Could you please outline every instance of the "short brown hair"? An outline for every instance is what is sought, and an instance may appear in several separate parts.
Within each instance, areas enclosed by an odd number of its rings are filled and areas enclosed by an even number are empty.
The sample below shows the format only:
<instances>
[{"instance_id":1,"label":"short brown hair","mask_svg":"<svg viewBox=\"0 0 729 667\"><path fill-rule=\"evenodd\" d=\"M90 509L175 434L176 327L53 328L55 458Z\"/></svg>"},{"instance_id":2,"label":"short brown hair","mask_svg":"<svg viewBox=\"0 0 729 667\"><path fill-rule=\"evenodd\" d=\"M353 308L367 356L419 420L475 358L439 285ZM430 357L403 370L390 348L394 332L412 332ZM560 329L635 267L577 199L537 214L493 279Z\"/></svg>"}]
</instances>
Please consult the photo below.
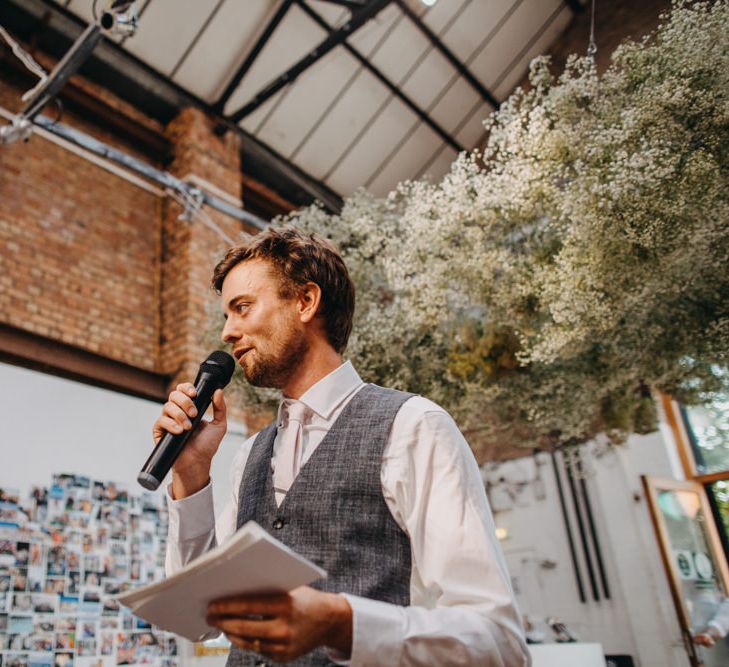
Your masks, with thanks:
<instances>
[{"instance_id":1,"label":"short brown hair","mask_svg":"<svg viewBox=\"0 0 729 667\"><path fill-rule=\"evenodd\" d=\"M212 279L212 287L220 295L225 277L239 263L255 259L260 259L270 262L281 280L280 294L282 298L290 298L296 295L299 288L309 282L317 284L321 290L321 301L317 315L323 318L328 340L338 353L343 353L351 332L355 301L355 290L342 257L331 242L314 234L306 234L292 227L275 228L270 227L247 240L230 248L223 259L215 267Z\"/></svg>"}]
</instances>

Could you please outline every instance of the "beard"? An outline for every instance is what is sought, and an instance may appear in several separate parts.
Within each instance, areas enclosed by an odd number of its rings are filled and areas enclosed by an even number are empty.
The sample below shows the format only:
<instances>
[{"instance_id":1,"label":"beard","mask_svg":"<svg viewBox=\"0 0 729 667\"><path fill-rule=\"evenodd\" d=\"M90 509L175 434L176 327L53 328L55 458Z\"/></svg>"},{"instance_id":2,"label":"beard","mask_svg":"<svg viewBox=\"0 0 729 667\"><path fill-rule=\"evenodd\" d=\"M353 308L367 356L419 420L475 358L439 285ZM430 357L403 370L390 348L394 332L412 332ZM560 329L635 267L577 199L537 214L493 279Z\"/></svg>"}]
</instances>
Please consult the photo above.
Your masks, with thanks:
<instances>
[{"instance_id":1,"label":"beard","mask_svg":"<svg viewBox=\"0 0 729 667\"><path fill-rule=\"evenodd\" d=\"M309 349L309 345L303 333L293 328L280 335L268 337L269 345L267 350L256 347L243 358L242 367L247 381L254 386L280 389L285 385L305 356Z\"/></svg>"}]
</instances>

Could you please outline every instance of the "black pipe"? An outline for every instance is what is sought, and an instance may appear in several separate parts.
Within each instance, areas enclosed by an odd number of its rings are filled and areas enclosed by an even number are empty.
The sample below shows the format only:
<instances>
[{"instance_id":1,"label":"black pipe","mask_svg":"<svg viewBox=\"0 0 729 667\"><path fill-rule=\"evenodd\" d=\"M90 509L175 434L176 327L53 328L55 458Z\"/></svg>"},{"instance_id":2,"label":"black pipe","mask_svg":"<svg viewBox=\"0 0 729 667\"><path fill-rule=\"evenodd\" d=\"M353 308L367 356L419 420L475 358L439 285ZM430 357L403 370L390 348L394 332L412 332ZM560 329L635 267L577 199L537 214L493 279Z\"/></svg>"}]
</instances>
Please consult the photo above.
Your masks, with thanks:
<instances>
[{"instance_id":1,"label":"black pipe","mask_svg":"<svg viewBox=\"0 0 729 667\"><path fill-rule=\"evenodd\" d=\"M605 599L610 599L610 593L598 536L595 525L585 478L584 478L580 452L577 451L575 457L577 469L579 476L580 486L583 498L594 551L597 563Z\"/></svg>"},{"instance_id":2,"label":"black pipe","mask_svg":"<svg viewBox=\"0 0 729 667\"><path fill-rule=\"evenodd\" d=\"M578 589L581 602L586 603L586 598L580 568L576 556L573 537L566 506L564 496L562 485L557 464L555 452L551 451L551 456L558 493L568 540L569 549L574 570Z\"/></svg>"},{"instance_id":3,"label":"black pipe","mask_svg":"<svg viewBox=\"0 0 729 667\"><path fill-rule=\"evenodd\" d=\"M587 540L584 524L576 490L572 468L572 464L568 465L566 459L563 462L567 476L573 501L579 531L584 555L594 600L599 602L600 596Z\"/></svg>"}]
</instances>

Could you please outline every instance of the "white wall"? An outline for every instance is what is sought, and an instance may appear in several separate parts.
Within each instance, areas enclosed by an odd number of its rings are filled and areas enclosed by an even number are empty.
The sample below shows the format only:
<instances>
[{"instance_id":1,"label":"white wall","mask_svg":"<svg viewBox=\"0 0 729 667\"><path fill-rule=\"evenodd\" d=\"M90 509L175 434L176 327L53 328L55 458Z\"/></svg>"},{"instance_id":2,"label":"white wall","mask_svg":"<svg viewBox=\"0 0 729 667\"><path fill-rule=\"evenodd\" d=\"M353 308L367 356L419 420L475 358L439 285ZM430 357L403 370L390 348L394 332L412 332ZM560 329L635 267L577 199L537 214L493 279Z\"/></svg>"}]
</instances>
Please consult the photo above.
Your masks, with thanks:
<instances>
[{"instance_id":1,"label":"white wall","mask_svg":"<svg viewBox=\"0 0 729 667\"><path fill-rule=\"evenodd\" d=\"M161 410L161 404L120 394L38 372L0 363L0 404L4 410L0 438L0 487L19 489L24 500L32 485L49 485L53 473L64 472L83 474L95 479L115 481L127 485L131 494L144 491L135 480L151 450L151 426ZM228 432L213 463L212 477L216 508L228 498L230 490L229 473L235 449L244 440L244 428L238 424L229 424Z\"/></svg>"},{"instance_id":2,"label":"white wall","mask_svg":"<svg viewBox=\"0 0 729 667\"><path fill-rule=\"evenodd\" d=\"M675 446L664 430L645 436L632 436L625 445L596 457L593 445L584 448L584 457L589 474L587 485L610 591L610 599L594 600L592 593L568 484L563 476L562 481L587 600L584 604L579 597L552 465L547 455L540 455L544 492L543 500L536 499L533 485L526 485L511 500L497 488L492 495L497 527L506 529L509 535L502 543L510 573L514 577L520 609L534 620L557 616L582 640L601 642L606 654L629 654L640 667L686 667L688 661L680 641L680 631L660 557L640 479L641 473L662 477L677 476ZM485 474L493 481L502 477L512 482L533 479L536 468L532 457L503 464Z\"/></svg>"}]
</instances>

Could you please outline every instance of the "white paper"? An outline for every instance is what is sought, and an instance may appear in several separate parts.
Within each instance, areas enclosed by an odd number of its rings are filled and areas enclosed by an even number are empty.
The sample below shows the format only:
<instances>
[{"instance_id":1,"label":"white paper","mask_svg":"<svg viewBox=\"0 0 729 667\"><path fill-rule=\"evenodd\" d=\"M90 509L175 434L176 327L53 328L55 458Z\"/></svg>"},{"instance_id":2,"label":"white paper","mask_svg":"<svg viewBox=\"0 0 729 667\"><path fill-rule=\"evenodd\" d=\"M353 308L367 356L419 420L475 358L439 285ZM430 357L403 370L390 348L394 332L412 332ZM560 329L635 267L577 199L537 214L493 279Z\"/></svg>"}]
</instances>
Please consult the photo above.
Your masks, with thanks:
<instances>
[{"instance_id":1,"label":"white paper","mask_svg":"<svg viewBox=\"0 0 729 667\"><path fill-rule=\"evenodd\" d=\"M248 521L229 541L198 558L167 579L119 595L115 598L135 614L162 629L173 632L192 641L198 641L218 632L206 623L208 604L213 600L238 594L286 592L326 576L326 572L275 539L253 521Z\"/></svg>"}]
</instances>

